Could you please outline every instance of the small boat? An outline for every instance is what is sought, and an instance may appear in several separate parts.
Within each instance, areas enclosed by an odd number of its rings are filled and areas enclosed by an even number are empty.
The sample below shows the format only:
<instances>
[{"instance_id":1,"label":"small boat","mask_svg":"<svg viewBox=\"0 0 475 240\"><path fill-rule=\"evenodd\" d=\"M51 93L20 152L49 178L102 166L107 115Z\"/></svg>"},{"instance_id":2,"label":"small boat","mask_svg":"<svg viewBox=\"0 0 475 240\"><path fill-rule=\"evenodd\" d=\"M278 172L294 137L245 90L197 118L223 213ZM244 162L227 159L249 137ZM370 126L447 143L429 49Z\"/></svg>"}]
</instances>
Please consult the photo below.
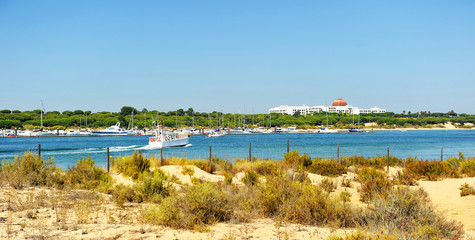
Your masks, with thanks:
<instances>
[{"instance_id":1,"label":"small boat","mask_svg":"<svg viewBox=\"0 0 475 240\"><path fill-rule=\"evenodd\" d=\"M361 133L365 131L361 128L353 128L348 130L350 131L348 132L353 133Z\"/></svg>"},{"instance_id":2,"label":"small boat","mask_svg":"<svg viewBox=\"0 0 475 240\"><path fill-rule=\"evenodd\" d=\"M107 128L103 130L96 131L92 131L92 135L109 136L123 136L128 135L128 131L127 131L122 128L120 128L120 122L117 122L116 124Z\"/></svg>"},{"instance_id":3,"label":"small boat","mask_svg":"<svg viewBox=\"0 0 475 240\"><path fill-rule=\"evenodd\" d=\"M169 132L163 129L162 125L159 125L158 129L155 130L153 136L149 138L149 146L153 148L179 147L188 145L189 139L190 139L189 134L188 132Z\"/></svg>"},{"instance_id":4,"label":"small boat","mask_svg":"<svg viewBox=\"0 0 475 240\"><path fill-rule=\"evenodd\" d=\"M330 129L326 128L322 128L324 129L321 129L319 133L329 134L334 133L338 133L338 130Z\"/></svg>"},{"instance_id":5,"label":"small boat","mask_svg":"<svg viewBox=\"0 0 475 240\"><path fill-rule=\"evenodd\" d=\"M227 134L226 133L225 131L222 131L219 129L215 131L212 131L206 136L210 138L213 137L222 137Z\"/></svg>"}]
</instances>

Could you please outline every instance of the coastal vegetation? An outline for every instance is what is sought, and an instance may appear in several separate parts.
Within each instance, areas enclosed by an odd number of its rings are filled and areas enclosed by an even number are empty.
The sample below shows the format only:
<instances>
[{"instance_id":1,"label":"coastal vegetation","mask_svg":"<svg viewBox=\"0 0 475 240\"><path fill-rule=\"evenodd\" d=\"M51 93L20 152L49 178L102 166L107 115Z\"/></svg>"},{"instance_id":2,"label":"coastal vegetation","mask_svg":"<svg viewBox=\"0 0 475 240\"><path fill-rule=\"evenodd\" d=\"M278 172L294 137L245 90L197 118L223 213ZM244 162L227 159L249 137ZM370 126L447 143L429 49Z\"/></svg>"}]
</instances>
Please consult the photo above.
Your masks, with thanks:
<instances>
[{"instance_id":1,"label":"coastal vegetation","mask_svg":"<svg viewBox=\"0 0 475 240\"><path fill-rule=\"evenodd\" d=\"M144 109L140 111L130 106L123 106L120 112L95 112L79 110L71 111L50 111L43 114L43 127L48 129L89 128L102 128L110 126L119 121L124 128L147 128L160 121L165 127L172 128L192 127L199 128L209 128L218 126L218 114L220 118L220 125L231 128L242 127L250 128L255 127L275 127L296 126L300 128L309 129L326 125L326 113L317 113L313 115L291 115L274 113L270 114L237 114L217 112L196 112L191 108L165 112ZM463 114L458 114L453 111L445 113L433 113L426 111L422 111L414 113L402 111L404 113L395 113L391 112L376 114L360 114L360 125L372 123L372 127L389 129L399 127L431 128L444 125L449 122L460 128L471 127L475 124L475 115ZM40 129L42 110L25 111L13 110L0 110L0 129L14 129L18 128L29 129ZM331 113L328 117L328 124L335 128L351 128L356 121L352 115ZM135 122L132 127L132 116Z\"/></svg>"},{"instance_id":2,"label":"coastal vegetation","mask_svg":"<svg viewBox=\"0 0 475 240\"><path fill-rule=\"evenodd\" d=\"M48 187L56 191L54 195L63 199L55 201L44 196L42 201L27 208L21 197L0 200L11 205L8 211L26 211L27 218L39 218L37 211L42 205L55 208L57 220L63 228L68 228L68 211L68 205L75 212L78 224L86 228L95 221L94 211L107 212L100 207L108 202L114 203L122 211L136 211L133 222L155 226L206 231L215 223L224 222L245 224L260 218L272 219L276 224L276 228L286 224L294 224L359 230L346 236L333 236L328 239L418 239L460 239L464 232L460 223L448 219L434 208L426 193L420 188L413 188L419 179L435 181L445 178L475 177L475 158L466 158L463 154L442 162L434 161L429 162L410 157L404 159L390 157L389 166L397 171L397 175L386 171L387 160L379 157L369 158L354 156L331 159L312 158L297 151L293 151L284 155L284 160L238 159L233 164L216 157L210 160L177 158L160 159L137 152L129 156L116 157L112 160L111 173L97 166L90 157L79 159L75 165L64 171L54 166L54 159L47 160L28 152L10 161L4 160L0 167L0 186L11 188L10 192L17 192L26 189ZM460 187L462 196L474 194L473 186L466 184ZM75 208L67 204L64 195L77 196ZM210 181L198 176L202 174L211 174L221 180ZM168 167L178 166L180 170L171 175L164 170ZM118 176L128 181L118 181Z\"/></svg>"}]
</instances>

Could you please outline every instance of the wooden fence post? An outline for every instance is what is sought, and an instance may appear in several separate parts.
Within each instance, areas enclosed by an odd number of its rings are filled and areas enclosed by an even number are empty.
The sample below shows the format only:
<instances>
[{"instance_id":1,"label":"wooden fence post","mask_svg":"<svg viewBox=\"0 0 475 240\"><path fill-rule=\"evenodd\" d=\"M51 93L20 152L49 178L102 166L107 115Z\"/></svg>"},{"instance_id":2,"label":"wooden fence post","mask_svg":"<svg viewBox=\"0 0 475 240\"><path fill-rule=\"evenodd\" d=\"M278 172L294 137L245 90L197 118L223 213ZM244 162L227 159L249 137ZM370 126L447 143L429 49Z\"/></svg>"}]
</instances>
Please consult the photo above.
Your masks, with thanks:
<instances>
[{"instance_id":1,"label":"wooden fence post","mask_svg":"<svg viewBox=\"0 0 475 240\"><path fill-rule=\"evenodd\" d=\"M249 142L249 161L252 161L251 148L251 142Z\"/></svg>"},{"instance_id":2,"label":"wooden fence post","mask_svg":"<svg viewBox=\"0 0 475 240\"><path fill-rule=\"evenodd\" d=\"M443 147L441 147L441 151L440 160L442 163L443 159Z\"/></svg>"},{"instance_id":3,"label":"wooden fence post","mask_svg":"<svg viewBox=\"0 0 475 240\"><path fill-rule=\"evenodd\" d=\"M107 172L111 171L110 170L110 156L109 147L107 147Z\"/></svg>"},{"instance_id":4,"label":"wooden fence post","mask_svg":"<svg viewBox=\"0 0 475 240\"><path fill-rule=\"evenodd\" d=\"M38 144L38 157L41 157L41 144Z\"/></svg>"},{"instance_id":5,"label":"wooden fence post","mask_svg":"<svg viewBox=\"0 0 475 240\"><path fill-rule=\"evenodd\" d=\"M389 174L389 147L387 147L387 170Z\"/></svg>"},{"instance_id":6,"label":"wooden fence post","mask_svg":"<svg viewBox=\"0 0 475 240\"><path fill-rule=\"evenodd\" d=\"M209 161L211 164L212 156L212 148L213 147L209 146Z\"/></svg>"},{"instance_id":7,"label":"wooden fence post","mask_svg":"<svg viewBox=\"0 0 475 240\"><path fill-rule=\"evenodd\" d=\"M163 148L164 147L160 148L160 166L163 166Z\"/></svg>"},{"instance_id":8,"label":"wooden fence post","mask_svg":"<svg viewBox=\"0 0 475 240\"><path fill-rule=\"evenodd\" d=\"M289 153L289 140L287 140L287 153Z\"/></svg>"},{"instance_id":9,"label":"wooden fence post","mask_svg":"<svg viewBox=\"0 0 475 240\"><path fill-rule=\"evenodd\" d=\"M340 162L340 157L339 150L340 148L338 143L337 146L337 161Z\"/></svg>"}]
</instances>

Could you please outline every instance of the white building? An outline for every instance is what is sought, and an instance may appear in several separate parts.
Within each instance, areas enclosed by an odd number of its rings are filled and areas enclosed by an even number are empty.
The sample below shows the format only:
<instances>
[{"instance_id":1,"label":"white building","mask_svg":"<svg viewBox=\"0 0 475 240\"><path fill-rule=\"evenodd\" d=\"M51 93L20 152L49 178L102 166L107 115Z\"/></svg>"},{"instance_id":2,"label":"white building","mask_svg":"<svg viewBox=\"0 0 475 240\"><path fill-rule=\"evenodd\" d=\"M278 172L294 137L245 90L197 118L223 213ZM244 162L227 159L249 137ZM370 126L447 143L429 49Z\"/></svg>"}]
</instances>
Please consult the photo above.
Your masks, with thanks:
<instances>
[{"instance_id":1,"label":"white building","mask_svg":"<svg viewBox=\"0 0 475 240\"><path fill-rule=\"evenodd\" d=\"M310 107L305 105L301 106L293 106L283 105L269 109L269 113L277 113L293 115L298 111L300 115L304 115L323 112L336 113L360 114L361 113L385 113L387 110L376 107L371 108L367 109L362 109L348 105L346 101L342 99L336 99L331 106L325 107L327 106L314 106Z\"/></svg>"}]
</instances>

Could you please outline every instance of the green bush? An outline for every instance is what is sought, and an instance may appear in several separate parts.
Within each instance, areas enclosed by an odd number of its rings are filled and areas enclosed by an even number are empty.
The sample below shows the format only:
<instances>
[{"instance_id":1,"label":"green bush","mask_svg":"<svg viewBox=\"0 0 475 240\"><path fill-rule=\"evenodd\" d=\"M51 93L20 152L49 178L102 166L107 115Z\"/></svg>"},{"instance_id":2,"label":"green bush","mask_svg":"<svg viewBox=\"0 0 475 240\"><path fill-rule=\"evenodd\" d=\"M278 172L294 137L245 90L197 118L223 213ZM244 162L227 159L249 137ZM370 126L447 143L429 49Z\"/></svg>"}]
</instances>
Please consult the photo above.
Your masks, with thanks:
<instances>
[{"instance_id":1,"label":"green bush","mask_svg":"<svg viewBox=\"0 0 475 240\"><path fill-rule=\"evenodd\" d=\"M134 151L132 155L130 156L119 157L115 157L112 161L112 167L116 169L119 172L127 176L131 177L135 180L143 173L149 171L150 167L150 160L143 156L140 151Z\"/></svg>"},{"instance_id":2,"label":"green bush","mask_svg":"<svg viewBox=\"0 0 475 240\"><path fill-rule=\"evenodd\" d=\"M459 188L461 191L460 195L463 197L463 196L474 195L475 195L475 188L466 183L464 184Z\"/></svg>"},{"instance_id":3,"label":"green bush","mask_svg":"<svg viewBox=\"0 0 475 240\"><path fill-rule=\"evenodd\" d=\"M172 187L168 177L167 177L163 171L159 169L155 169L154 171L150 173L146 172L140 176L137 182L134 186L134 188L138 202L146 202L144 201L159 202L164 197L169 196L173 188Z\"/></svg>"},{"instance_id":4,"label":"green bush","mask_svg":"<svg viewBox=\"0 0 475 240\"><path fill-rule=\"evenodd\" d=\"M139 201L136 194L134 189L133 188L122 184L119 184L114 186L111 190L112 200L118 205L122 207L123 206L125 202L137 202Z\"/></svg>"},{"instance_id":5,"label":"green bush","mask_svg":"<svg viewBox=\"0 0 475 240\"><path fill-rule=\"evenodd\" d=\"M30 152L25 152L23 156L15 156L12 161L3 160L0 169L0 180L8 184L15 189L20 189L26 186L62 186L64 182L60 169L56 168L53 159L46 160L41 157L34 155Z\"/></svg>"},{"instance_id":6,"label":"green bush","mask_svg":"<svg viewBox=\"0 0 475 240\"><path fill-rule=\"evenodd\" d=\"M222 188L217 185L214 185L210 183L200 183L185 188L183 194L173 194L163 200L158 210L153 214L145 215L149 222L171 227L174 228L201 229L206 225L215 223L221 221L226 221L232 218L233 212L230 202L231 202L231 195Z\"/></svg>"},{"instance_id":7,"label":"green bush","mask_svg":"<svg viewBox=\"0 0 475 240\"><path fill-rule=\"evenodd\" d=\"M386 197L389 193L392 187L392 184L382 172L371 167L367 167L361 169L358 173L358 180L362 183L360 198L362 202L367 202L378 196L382 197Z\"/></svg>"},{"instance_id":8,"label":"green bush","mask_svg":"<svg viewBox=\"0 0 475 240\"><path fill-rule=\"evenodd\" d=\"M327 192L307 182L292 181L291 178L285 174L270 176L266 176L266 184L259 184L259 205L265 217L273 217L295 223L317 225L330 225L338 227L348 227L354 225L354 212L349 205L338 198L330 198Z\"/></svg>"},{"instance_id":9,"label":"green bush","mask_svg":"<svg viewBox=\"0 0 475 240\"><path fill-rule=\"evenodd\" d=\"M405 170L409 174L413 175L417 179L424 179L432 181L436 181L440 178L449 177L458 177L459 175L456 169L450 167L447 163L438 161L429 161L418 161L407 163Z\"/></svg>"},{"instance_id":10,"label":"green bush","mask_svg":"<svg viewBox=\"0 0 475 240\"><path fill-rule=\"evenodd\" d=\"M403 187L397 188L390 192L387 197L376 197L370 201L370 207L363 212L358 219L360 225L372 232L381 232L394 235L399 239L458 239L463 235L462 224L453 221L449 221L435 211L427 197L426 193L421 190L415 191Z\"/></svg>"},{"instance_id":11,"label":"green bush","mask_svg":"<svg viewBox=\"0 0 475 240\"><path fill-rule=\"evenodd\" d=\"M256 172L252 171L246 171L244 177L242 178L242 182L248 186L252 186L257 184L259 181L259 176Z\"/></svg>"},{"instance_id":12,"label":"green bush","mask_svg":"<svg viewBox=\"0 0 475 240\"><path fill-rule=\"evenodd\" d=\"M65 177L66 183L73 187L82 189L86 189L90 190L97 189L101 191L107 191L111 187L112 183L112 179L105 170L101 168L96 166L94 161L88 156L87 158L83 158L78 160L75 166L71 167L66 173Z\"/></svg>"},{"instance_id":13,"label":"green bush","mask_svg":"<svg viewBox=\"0 0 475 240\"><path fill-rule=\"evenodd\" d=\"M460 165L460 173L466 176L471 177L475 177L475 158L472 158L461 162Z\"/></svg>"},{"instance_id":14,"label":"green bush","mask_svg":"<svg viewBox=\"0 0 475 240\"><path fill-rule=\"evenodd\" d=\"M307 167L311 165L312 163L311 157L305 154L301 156L297 150L293 150L292 152L286 153L284 154L284 158L283 160L286 165L290 167Z\"/></svg>"},{"instance_id":15,"label":"green bush","mask_svg":"<svg viewBox=\"0 0 475 240\"><path fill-rule=\"evenodd\" d=\"M313 162L307 169L309 172L322 175L323 176L339 176L344 174L347 173L347 167L333 160L325 159L320 159L316 158Z\"/></svg>"}]
</instances>

